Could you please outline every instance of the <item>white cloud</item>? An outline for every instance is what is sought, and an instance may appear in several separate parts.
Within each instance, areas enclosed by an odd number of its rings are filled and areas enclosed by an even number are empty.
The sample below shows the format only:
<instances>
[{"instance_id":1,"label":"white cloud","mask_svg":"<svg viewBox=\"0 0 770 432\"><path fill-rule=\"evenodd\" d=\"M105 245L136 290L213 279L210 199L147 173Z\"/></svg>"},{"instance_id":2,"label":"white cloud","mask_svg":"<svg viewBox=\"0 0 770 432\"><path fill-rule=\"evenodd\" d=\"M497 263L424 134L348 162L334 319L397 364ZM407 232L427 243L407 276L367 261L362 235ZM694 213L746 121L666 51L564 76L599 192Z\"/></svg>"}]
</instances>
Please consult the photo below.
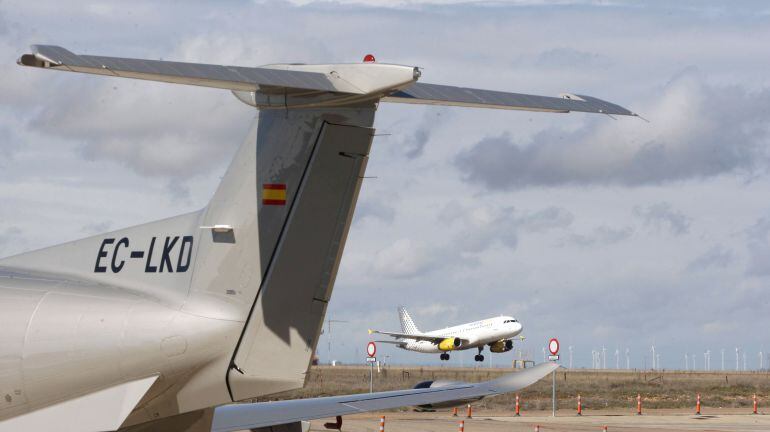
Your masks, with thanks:
<instances>
[{"instance_id":1,"label":"white cloud","mask_svg":"<svg viewBox=\"0 0 770 432\"><path fill-rule=\"evenodd\" d=\"M389 246L377 252L374 257L372 266L374 271L379 275L385 278L409 278L417 276L429 270L435 263L428 248L423 242L405 238L397 240Z\"/></svg>"},{"instance_id":2,"label":"white cloud","mask_svg":"<svg viewBox=\"0 0 770 432\"><path fill-rule=\"evenodd\" d=\"M665 229L675 235L688 234L691 223L691 218L680 211L673 209L670 203L664 202L659 202L645 207L637 206L634 209L634 215L640 217L643 221L644 225L658 231Z\"/></svg>"},{"instance_id":3,"label":"white cloud","mask_svg":"<svg viewBox=\"0 0 770 432\"><path fill-rule=\"evenodd\" d=\"M456 162L467 180L491 188L501 189L572 184L620 184L634 186L704 178L727 174L741 174L749 177L758 173L765 173L770 167L767 148L770 143L770 128L766 122L767 108L770 104L770 90L750 91L740 86L723 86L710 84L696 72L688 71L679 75L654 95L648 109L638 108L651 122L647 123L633 119L624 119L614 122L591 121L576 130L546 129L535 135L525 144L517 143L510 134L487 137L459 155Z\"/></svg>"}]
</instances>

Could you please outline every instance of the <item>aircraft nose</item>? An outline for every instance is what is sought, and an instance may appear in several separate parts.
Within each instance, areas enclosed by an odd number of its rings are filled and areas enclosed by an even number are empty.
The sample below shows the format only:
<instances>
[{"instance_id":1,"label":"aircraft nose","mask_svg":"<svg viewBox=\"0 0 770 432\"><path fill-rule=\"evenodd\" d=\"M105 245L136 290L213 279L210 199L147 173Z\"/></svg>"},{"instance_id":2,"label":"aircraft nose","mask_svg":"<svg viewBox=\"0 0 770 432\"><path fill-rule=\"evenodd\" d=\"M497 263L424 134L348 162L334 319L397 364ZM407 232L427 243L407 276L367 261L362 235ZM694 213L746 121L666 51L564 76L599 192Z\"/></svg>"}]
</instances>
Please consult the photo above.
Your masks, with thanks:
<instances>
[{"instance_id":1,"label":"aircraft nose","mask_svg":"<svg viewBox=\"0 0 770 432\"><path fill-rule=\"evenodd\" d=\"M513 324L515 324L516 333L519 334L523 329L523 327L520 322L519 324L518 322Z\"/></svg>"}]
</instances>

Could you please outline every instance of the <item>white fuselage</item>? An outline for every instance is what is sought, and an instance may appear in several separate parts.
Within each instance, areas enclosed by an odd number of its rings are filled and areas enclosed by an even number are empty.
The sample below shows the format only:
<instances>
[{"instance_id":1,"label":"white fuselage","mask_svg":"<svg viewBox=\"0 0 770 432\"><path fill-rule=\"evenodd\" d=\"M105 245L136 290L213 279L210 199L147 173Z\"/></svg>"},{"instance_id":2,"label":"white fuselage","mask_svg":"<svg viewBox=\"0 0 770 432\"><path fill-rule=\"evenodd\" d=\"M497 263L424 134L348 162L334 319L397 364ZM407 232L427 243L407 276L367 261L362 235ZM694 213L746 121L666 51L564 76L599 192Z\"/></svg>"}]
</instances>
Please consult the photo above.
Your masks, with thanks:
<instances>
[{"instance_id":1,"label":"white fuselage","mask_svg":"<svg viewBox=\"0 0 770 432\"><path fill-rule=\"evenodd\" d=\"M515 319L509 316L503 316L482 320L428 332L425 334L447 337L454 337L469 341L455 350L463 350L481 347L488 344L503 340L510 339L520 334L523 328L521 324ZM404 338L405 344L402 349L424 353L441 353L439 346L429 341L420 341L412 339Z\"/></svg>"}]
</instances>

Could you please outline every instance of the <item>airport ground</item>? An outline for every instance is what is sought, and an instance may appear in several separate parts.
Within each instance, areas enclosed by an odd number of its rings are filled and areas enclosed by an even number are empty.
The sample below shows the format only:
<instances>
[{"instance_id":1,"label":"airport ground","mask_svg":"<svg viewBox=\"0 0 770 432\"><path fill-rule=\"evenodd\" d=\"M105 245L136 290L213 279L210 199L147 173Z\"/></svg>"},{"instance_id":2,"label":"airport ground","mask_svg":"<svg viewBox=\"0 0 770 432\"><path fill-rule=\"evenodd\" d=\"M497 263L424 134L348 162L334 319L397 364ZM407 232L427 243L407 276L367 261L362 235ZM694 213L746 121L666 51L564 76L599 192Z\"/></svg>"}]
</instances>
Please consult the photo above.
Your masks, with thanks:
<instances>
[{"instance_id":1,"label":"airport ground","mask_svg":"<svg viewBox=\"0 0 770 432\"><path fill-rule=\"evenodd\" d=\"M465 420L464 432L503 432L534 431L537 424L542 432L561 431L601 431L606 424L608 431L770 431L770 405L770 374L763 372L712 371L708 372L563 369L557 372L558 403L560 408L556 418L551 417L551 376L520 392L521 417L513 416L515 394L491 397L473 405L473 419L465 419L465 409L461 408L455 418L449 409L434 412L416 412L411 409L353 415L344 417L342 430L350 432L378 432L380 415L386 416L386 432L416 431L435 432L457 432L459 420ZM374 374L374 391L408 388L425 380L480 381L496 378L512 369L492 368L401 367L389 366ZM284 394L279 398L313 397L366 392L369 386L369 368L364 366L313 366L304 389ZM636 415L636 394L643 396L643 416ZM324 431L323 423L333 419L311 421L311 430ZM702 416L695 416L696 396L700 392L702 400ZM752 396L757 393L760 415L752 415ZM583 405L583 417L576 416L576 399L579 392Z\"/></svg>"},{"instance_id":2,"label":"airport ground","mask_svg":"<svg viewBox=\"0 0 770 432\"><path fill-rule=\"evenodd\" d=\"M770 414L770 372L710 371L662 371L561 369L556 373L559 405L563 410L575 410L577 395L581 395L583 409L588 413L597 410L617 409L635 412L637 393L642 395L644 409L695 409L696 395L700 393L704 409L721 408L736 408L743 412L750 412L752 407L752 395L757 394L760 409L767 409ZM430 380L442 380L475 382L493 379L513 369L499 368L401 367L389 366L374 374L374 391L382 391L409 388L420 382ZM369 368L365 366L312 366L305 388L280 395L279 399L315 397L366 392L369 388ZM519 392L522 412L550 410L551 404L551 376ZM487 410L505 411L513 409L515 394L507 394L486 399L474 405L474 409L480 412Z\"/></svg>"},{"instance_id":3,"label":"airport ground","mask_svg":"<svg viewBox=\"0 0 770 432\"><path fill-rule=\"evenodd\" d=\"M723 409L706 411L703 416L694 416L690 410L652 410L642 416L638 416L622 410L601 410L579 417L572 412L561 411L554 419L549 411L538 411L526 413L520 417L511 416L511 412L491 411L482 411L469 420L461 417L453 419L450 412L445 410L429 413L407 412L371 413L346 416L343 420L342 432L379 432L379 419L382 414L386 417L384 432L459 432L459 420L464 420L464 432L533 432L538 424L540 432L601 432L606 425L608 432L699 431L729 431L733 432L770 430L770 415L757 415L745 414L745 410ZM311 432L329 432L323 425L325 421L333 421L333 419L311 421Z\"/></svg>"}]
</instances>

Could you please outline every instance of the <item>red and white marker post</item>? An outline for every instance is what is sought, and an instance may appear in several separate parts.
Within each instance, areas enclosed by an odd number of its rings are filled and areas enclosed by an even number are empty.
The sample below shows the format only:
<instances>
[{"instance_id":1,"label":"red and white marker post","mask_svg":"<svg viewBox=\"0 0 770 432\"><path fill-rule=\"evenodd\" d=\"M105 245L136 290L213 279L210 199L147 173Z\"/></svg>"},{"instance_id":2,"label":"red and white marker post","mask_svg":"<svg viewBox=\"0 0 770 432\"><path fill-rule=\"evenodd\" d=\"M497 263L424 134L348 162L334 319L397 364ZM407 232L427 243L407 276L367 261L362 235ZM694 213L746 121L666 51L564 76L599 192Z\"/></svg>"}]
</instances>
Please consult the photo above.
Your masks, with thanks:
<instances>
[{"instance_id":1,"label":"red and white marker post","mask_svg":"<svg viewBox=\"0 0 770 432\"><path fill-rule=\"evenodd\" d=\"M516 394L515 401L515 416L520 416L520 398L518 394Z\"/></svg>"},{"instance_id":2,"label":"red and white marker post","mask_svg":"<svg viewBox=\"0 0 770 432\"><path fill-rule=\"evenodd\" d=\"M582 416L582 403L580 394L578 394L577 397L577 414L578 416Z\"/></svg>"},{"instance_id":3,"label":"red and white marker post","mask_svg":"<svg viewBox=\"0 0 770 432\"><path fill-rule=\"evenodd\" d=\"M638 394L637 397L637 415L642 415L642 399L640 394Z\"/></svg>"},{"instance_id":4,"label":"red and white marker post","mask_svg":"<svg viewBox=\"0 0 770 432\"><path fill-rule=\"evenodd\" d=\"M696 400L696 415L701 415L701 398L700 393L697 393Z\"/></svg>"}]
</instances>

